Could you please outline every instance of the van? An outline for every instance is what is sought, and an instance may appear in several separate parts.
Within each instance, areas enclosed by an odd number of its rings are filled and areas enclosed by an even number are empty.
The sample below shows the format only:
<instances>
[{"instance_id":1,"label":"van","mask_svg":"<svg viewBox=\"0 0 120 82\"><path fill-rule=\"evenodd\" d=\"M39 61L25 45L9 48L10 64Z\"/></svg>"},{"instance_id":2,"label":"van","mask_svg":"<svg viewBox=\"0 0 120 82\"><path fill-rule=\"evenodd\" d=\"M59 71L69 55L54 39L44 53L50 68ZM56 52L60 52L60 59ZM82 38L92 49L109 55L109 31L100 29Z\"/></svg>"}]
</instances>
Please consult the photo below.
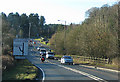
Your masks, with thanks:
<instances>
[{"instance_id":1,"label":"van","mask_svg":"<svg viewBox=\"0 0 120 82\"><path fill-rule=\"evenodd\" d=\"M54 59L54 53L52 52L46 52L46 58Z\"/></svg>"}]
</instances>

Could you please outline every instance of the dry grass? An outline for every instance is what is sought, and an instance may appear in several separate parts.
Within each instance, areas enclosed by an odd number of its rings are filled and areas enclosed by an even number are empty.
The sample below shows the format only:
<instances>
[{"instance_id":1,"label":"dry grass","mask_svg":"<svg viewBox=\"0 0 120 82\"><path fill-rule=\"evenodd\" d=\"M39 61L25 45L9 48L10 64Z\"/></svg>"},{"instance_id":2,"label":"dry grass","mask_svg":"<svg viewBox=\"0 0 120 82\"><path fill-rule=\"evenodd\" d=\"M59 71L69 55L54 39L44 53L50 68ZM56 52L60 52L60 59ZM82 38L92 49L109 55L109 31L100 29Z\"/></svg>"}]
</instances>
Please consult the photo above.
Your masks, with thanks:
<instances>
[{"instance_id":1,"label":"dry grass","mask_svg":"<svg viewBox=\"0 0 120 82\"><path fill-rule=\"evenodd\" d=\"M35 78L36 78L38 70L38 69L27 60L21 60L17 62L16 66L12 67L12 69L6 70L3 72L2 79L5 80L24 80L28 79L33 80Z\"/></svg>"},{"instance_id":2,"label":"dry grass","mask_svg":"<svg viewBox=\"0 0 120 82\"><path fill-rule=\"evenodd\" d=\"M116 57L117 58L112 59L112 63L113 65L117 65L120 66L120 62L119 64L120 58Z\"/></svg>"},{"instance_id":3,"label":"dry grass","mask_svg":"<svg viewBox=\"0 0 120 82\"><path fill-rule=\"evenodd\" d=\"M8 55L2 55L2 70L4 70L11 67L12 66L14 66L14 62L15 62L13 58L14 57L12 57Z\"/></svg>"}]
</instances>

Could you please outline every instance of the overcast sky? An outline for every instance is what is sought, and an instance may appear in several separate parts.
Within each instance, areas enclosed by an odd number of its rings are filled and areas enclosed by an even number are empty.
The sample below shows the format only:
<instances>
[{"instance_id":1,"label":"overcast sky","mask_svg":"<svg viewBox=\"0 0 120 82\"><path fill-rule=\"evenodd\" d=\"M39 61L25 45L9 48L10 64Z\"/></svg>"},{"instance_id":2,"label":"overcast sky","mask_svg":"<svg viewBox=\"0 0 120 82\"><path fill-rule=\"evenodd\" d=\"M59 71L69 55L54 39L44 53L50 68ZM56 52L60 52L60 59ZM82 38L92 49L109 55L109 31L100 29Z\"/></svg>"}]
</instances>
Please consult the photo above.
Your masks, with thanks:
<instances>
[{"instance_id":1,"label":"overcast sky","mask_svg":"<svg viewBox=\"0 0 120 82\"><path fill-rule=\"evenodd\" d=\"M0 5L0 12L3 12L7 14L7 15L12 12L14 13L17 12L20 14L25 13L28 15L31 13L38 13L40 17L41 15L45 17L46 21L46 24L56 24L56 23L60 24L61 22L63 25L65 20L67 23L68 24L73 23L78 24L85 19L85 12L92 7L100 7L105 4L109 4L110 5L115 4L113 3L118 1L116 0L2 0ZM62 21L57 21L57 20L61 20Z\"/></svg>"}]
</instances>

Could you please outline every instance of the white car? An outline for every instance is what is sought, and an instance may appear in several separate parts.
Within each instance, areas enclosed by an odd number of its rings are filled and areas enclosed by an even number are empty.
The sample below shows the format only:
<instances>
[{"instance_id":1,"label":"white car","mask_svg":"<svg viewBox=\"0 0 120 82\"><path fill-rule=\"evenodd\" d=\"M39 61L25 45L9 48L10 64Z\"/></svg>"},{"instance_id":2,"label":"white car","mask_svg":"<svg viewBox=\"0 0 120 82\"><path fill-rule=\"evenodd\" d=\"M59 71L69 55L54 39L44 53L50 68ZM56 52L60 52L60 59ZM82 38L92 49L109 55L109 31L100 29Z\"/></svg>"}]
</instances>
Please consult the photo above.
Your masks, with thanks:
<instances>
[{"instance_id":1,"label":"white car","mask_svg":"<svg viewBox=\"0 0 120 82\"><path fill-rule=\"evenodd\" d=\"M73 65L73 60L71 56L63 56L61 59L61 64L68 64L66 63Z\"/></svg>"},{"instance_id":2,"label":"white car","mask_svg":"<svg viewBox=\"0 0 120 82\"><path fill-rule=\"evenodd\" d=\"M42 47L38 47L37 50L39 51L45 49L45 48L41 46Z\"/></svg>"},{"instance_id":3,"label":"white car","mask_svg":"<svg viewBox=\"0 0 120 82\"><path fill-rule=\"evenodd\" d=\"M46 58L50 58L54 59L54 53L52 52L46 52Z\"/></svg>"}]
</instances>

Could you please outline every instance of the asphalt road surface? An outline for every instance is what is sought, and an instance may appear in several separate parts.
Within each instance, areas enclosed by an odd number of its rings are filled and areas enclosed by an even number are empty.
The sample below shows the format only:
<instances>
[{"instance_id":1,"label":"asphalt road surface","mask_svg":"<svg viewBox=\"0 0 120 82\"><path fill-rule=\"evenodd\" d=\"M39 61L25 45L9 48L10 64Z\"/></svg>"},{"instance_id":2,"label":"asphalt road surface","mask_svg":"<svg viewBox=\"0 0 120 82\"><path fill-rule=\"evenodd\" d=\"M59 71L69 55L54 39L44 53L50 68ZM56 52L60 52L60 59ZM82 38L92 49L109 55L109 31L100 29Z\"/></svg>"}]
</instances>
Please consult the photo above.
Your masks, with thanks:
<instances>
[{"instance_id":1,"label":"asphalt road surface","mask_svg":"<svg viewBox=\"0 0 120 82\"><path fill-rule=\"evenodd\" d=\"M93 68L84 67L80 65L61 65L59 61L57 60L50 59L46 59L46 60L43 64L40 59L39 51L36 50L36 48L41 44L37 45L39 44L35 45L34 46L29 48L29 53L28 57L27 57L29 61L30 61L35 65L40 68L43 72L43 80L72 80L87 81L99 81L103 82L114 81L118 82L118 73L114 72L104 71L99 69Z\"/></svg>"}]
</instances>

